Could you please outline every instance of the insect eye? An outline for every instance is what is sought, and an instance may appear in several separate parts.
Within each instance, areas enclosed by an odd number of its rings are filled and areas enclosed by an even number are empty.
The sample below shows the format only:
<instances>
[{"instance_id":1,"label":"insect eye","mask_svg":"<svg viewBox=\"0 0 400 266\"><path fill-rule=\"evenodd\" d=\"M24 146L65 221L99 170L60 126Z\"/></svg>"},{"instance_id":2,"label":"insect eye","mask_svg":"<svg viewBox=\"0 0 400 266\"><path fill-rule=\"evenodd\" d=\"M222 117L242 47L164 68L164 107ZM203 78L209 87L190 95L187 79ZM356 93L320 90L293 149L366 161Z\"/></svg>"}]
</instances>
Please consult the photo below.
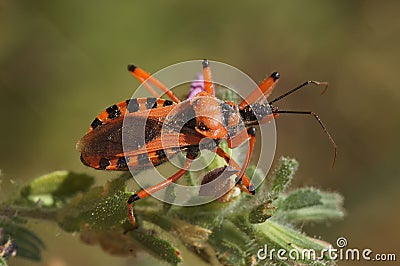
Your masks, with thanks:
<instances>
[{"instance_id":1,"label":"insect eye","mask_svg":"<svg viewBox=\"0 0 400 266\"><path fill-rule=\"evenodd\" d=\"M208 127L202 122L198 122L197 127L199 130L204 131L208 130Z\"/></svg>"}]
</instances>

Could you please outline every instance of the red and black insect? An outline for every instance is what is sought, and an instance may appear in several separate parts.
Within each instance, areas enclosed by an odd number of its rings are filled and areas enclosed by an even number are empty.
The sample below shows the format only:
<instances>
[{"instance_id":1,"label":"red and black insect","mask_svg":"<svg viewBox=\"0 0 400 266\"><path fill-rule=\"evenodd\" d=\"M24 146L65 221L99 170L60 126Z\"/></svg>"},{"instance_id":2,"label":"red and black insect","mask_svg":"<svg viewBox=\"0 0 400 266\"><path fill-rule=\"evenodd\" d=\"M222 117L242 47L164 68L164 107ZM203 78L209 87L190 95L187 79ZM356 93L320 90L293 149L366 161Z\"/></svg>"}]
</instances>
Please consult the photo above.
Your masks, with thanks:
<instances>
[{"instance_id":1,"label":"red and black insect","mask_svg":"<svg viewBox=\"0 0 400 266\"><path fill-rule=\"evenodd\" d=\"M138 170L160 165L182 150L187 155L183 168L161 183L144 189L132 195L127 202L129 220L136 225L132 209L132 203L148 196L176 181L187 172L192 162L199 154L200 148L205 148L213 151L225 160L232 174L236 174L235 183L244 191L251 194L255 194L255 188L245 171L249 163L255 143L256 135L256 125L270 121L280 114L294 114L311 115L318 121L334 148L334 163L336 156L336 144L319 117L312 111L292 111L280 110L273 104L311 83L327 86L325 82L308 81L271 101L259 100L268 97L279 80L280 76L278 72L274 72L263 81L248 97L239 104L220 100L215 97L209 61L203 60L204 90L192 98L182 102L165 86L159 81L143 70L133 65L128 65L128 70L156 96L156 98L134 98L116 104L109 107L94 119L88 132L77 144L78 149L81 153L81 161L86 165L97 169L126 171L128 168ZM249 147L244 165L240 166L219 146L220 140L226 140L229 148L234 148L249 140ZM127 133L127 146L122 144L123 123L142 126L132 126ZM162 90L172 100L160 99L149 83ZM221 175L221 168L212 171L207 175L207 179L212 179L217 175ZM145 136L140 139L136 136Z\"/></svg>"}]
</instances>

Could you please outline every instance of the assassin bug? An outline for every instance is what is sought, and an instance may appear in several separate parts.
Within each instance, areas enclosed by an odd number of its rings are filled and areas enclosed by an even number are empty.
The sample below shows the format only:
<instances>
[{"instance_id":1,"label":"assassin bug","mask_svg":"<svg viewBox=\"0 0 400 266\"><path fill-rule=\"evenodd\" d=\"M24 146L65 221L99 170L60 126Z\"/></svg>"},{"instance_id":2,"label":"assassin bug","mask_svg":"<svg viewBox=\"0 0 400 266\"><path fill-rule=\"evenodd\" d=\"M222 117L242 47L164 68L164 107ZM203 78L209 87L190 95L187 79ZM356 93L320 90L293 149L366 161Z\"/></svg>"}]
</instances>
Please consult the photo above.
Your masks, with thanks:
<instances>
[{"instance_id":1,"label":"assassin bug","mask_svg":"<svg viewBox=\"0 0 400 266\"><path fill-rule=\"evenodd\" d=\"M187 172L193 160L199 155L200 145L214 152L225 160L228 165L228 175L236 174L235 184L242 190L251 194L255 194L255 188L245 171L252 155L256 137L256 130L254 126L271 121L280 114L293 114L310 115L314 117L320 125L334 148L334 164L336 156L336 144L319 117L312 111L294 111L280 110L273 104L309 84L324 85L327 89L327 82L307 81L269 102L265 100L272 92L280 77L279 72L274 72L269 76L251 93L238 105L232 102L219 100L214 96L215 92L209 62L203 59L204 91L198 93L194 97L181 102L175 94L159 81L143 70L133 65L128 66L129 72L143 84L156 98L134 98L110 106L94 119L86 135L78 142L77 147L81 154L81 161L86 165L96 169L125 171L129 169L140 170L160 165L182 150L186 155L186 160L182 168L170 177L158 184L144 189L130 196L127 202L128 216L132 224L136 225L132 207L133 202L146 197L162 189L175 182ZM220 140L226 140L229 148L234 148L249 140L249 146L244 164L240 166L219 146ZM210 171L203 180L204 184L222 174L223 167ZM134 126L129 128L128 137L128 146L123 146L122 139L124 121ZM153 85L164 92L171 100L161 99L149 84ZM143 125L143 131L139 130L135 125Z\"/></svg>"}]
</instances>

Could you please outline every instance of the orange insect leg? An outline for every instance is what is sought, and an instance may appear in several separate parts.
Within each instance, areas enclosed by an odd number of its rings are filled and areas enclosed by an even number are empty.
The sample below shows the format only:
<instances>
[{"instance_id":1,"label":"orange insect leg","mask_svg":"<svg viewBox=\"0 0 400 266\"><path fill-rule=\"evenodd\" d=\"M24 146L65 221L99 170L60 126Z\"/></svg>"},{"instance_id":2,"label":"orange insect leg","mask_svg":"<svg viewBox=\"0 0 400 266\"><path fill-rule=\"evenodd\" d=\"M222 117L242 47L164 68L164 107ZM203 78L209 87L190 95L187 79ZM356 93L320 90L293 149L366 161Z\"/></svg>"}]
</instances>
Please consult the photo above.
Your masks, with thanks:
<instances>
[{"instance_id":1,"label":"orange insect leg","mask_svg":"<svg viewBox=\"0 0 400 266\"><path fill-rule=\"evenodd\" d=\"M202 65L203 63L203 72L204 82L205 92L206 92L210 95L215 95L214 86L212 80L211 70L209 64L208 60L204 59Z\"/></svg>"},{"instance_id":2,"label":"orange insect leg","mask_svg":"<svg viewBox=\"0 0 400 266\"><path fill-rule=\"evenodd\" d=\"M275 72L273 72L270 76L265 79L260 85L247 96L247 98L240 103L239 108L242 109L247 105L251 104L255 102L256 102L263 94L265 98L269 96L272 92L279 79L279 73Z\"/></svg>"},{"instance_id":3,"label":"orange insect leg","mask_svg":"<svg viewBox=\"0 0 400 266\"><path fill-rule=\"evenodd\" d=\"M136 78L147 87L154 96L154 92L157 96L157 93L152 88L150 89L151 86L147 85L146 86L147 81L154 85L161 90L167 94L174 102L179 103L180 101L174 93L170 90L162 83L158 80L142 69L133 65L129 65L128 67L128 71ZM159 94L158 96L155 97L159 97Z\"/></svg>"},{"instance_id":4,"label":"orange insect leg","mask_svg":"<svg viewBox=\"0 0 400 266\"><path fill-rule=\"evenodd\" d=\"M256 138L256 131L254 127L252 127L247 130L249 138L249 148L247 154L246 159L243 166L242 166L241 170L238 175L239 180L244 175L250 161L251 156L253 152ZM243 181L244 183L247 181Z\"/></svg>"},{"instance_id":5,"label":"orange insect leg","mask_svg":"<svg viewBox=\"0 0 400 266\"><path fill-rule=\"evenodd\" d=\"M242 172L243 172L241 177L239 173L238 175L237 176L240 180L240 177L242 181L245 187L246 188L241 187L239 188L250 194L254 194L254 187L247 175L245 173L246 168L241 169L241 168L233 159L232 157L219 147L217 147L216 153L221 157L231 166L237 170L238 170L240 174Z\"/></svg>"},{"instance_id":6,"label":"orange insect leg","mask_svg":"<svg viewBox=\"0 0 400 266\"><path fill-rule=\"evenodd\" d=\"M162 189L175 182L185 174L188 170L191 164L191 160L186 160L185 165L184 163L183 169L181 169L173 175L167 179L160 183L140 191L136 194L134 194L129 198L127 202L128 216L130 221L132 225L137 226L137 224L133 214L133 205L132 207L133 202L146 197Z\"/></svg>"}]
</instances>

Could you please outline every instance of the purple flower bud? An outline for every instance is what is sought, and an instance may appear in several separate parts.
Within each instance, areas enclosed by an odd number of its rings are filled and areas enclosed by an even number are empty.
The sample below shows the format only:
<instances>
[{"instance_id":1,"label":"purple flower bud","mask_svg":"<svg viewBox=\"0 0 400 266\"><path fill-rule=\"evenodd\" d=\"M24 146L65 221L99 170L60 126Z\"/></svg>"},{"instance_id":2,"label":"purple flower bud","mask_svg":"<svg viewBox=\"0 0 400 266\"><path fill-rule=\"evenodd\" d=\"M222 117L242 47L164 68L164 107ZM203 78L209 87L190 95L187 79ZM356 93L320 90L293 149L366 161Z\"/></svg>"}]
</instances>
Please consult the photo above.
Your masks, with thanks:
<instances>
[{"instance_id":1,"label":"purple flower bud","mask_svg":"<svg viewBox=\"0 0 400 266\"><path fill-rule=\"evenodd\" d=\"M187 99L191 99L199 93L203 91L204 91L204 78L202 74L198 73L196 76L196 79L191 82L190 91L188 96Z\"/></svg>"}]
</instances>

